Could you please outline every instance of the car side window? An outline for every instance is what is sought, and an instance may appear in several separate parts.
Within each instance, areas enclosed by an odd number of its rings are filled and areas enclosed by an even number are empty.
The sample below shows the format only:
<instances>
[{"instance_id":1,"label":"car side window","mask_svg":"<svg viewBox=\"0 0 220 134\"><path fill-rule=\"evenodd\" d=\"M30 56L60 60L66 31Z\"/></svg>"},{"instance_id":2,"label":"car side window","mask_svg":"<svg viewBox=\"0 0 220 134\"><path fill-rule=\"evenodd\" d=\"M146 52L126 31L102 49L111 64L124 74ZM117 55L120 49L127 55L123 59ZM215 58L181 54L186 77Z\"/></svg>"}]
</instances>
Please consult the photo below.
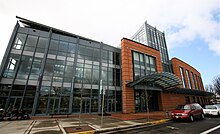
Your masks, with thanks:
<instances>
[{"instance_id":1,"label":"car side window","mask_svg":"<svg viewBox=\"0 0 220 134\"><path fill-rule=\"evenodd\" d=\"M195 104L196 109L202 109L202 108L199 104Z\"/></svg>"},{"instance_id":2,"label":"car side window","mask_svg":"<svg viewBox=\"0 0 220 134\"><path fill-rule=\"evenodd\" d=\"M193 104L192 106L192 110L195 110L196 108Z\"/></svg>"}]
</instances>

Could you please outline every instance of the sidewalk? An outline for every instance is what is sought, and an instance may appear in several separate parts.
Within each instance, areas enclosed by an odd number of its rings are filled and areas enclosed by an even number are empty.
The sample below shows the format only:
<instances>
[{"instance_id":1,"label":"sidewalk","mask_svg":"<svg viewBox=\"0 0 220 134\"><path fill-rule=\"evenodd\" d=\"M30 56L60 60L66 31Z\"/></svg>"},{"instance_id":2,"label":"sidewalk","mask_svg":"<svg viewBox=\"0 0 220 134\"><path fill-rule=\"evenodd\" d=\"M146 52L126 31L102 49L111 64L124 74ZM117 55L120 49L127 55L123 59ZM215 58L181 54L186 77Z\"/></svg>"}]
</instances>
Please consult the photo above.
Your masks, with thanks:
<instances>
[{"instance_id":1,"label":"sidewalk","mask_svg":"<svg viewBox=\"0 0 220 134\"><path fill-rule=\"evenodd\" d=\"M146 113L125 114L117 113L113 114L110 116L104 116L103 125L101 128L101 116L100 116L93 114L82 114L80 120L78 115L72 115L68 118L64 117L50 118L49 116L39 117L38 116L34 117L33 116L31 120L23 120L1 121L0 124L0 133L15 134L52 134L73 133L75 132L88 133L103 132L108 131L115 130L123 128L127 128L136 126L147 125L158 124L163 123L169 120L169 118L164 111L162 112L151 112L148 114ZM149 119L148 120L148 116L149 114Z\"/></svg>"}]
</instances>

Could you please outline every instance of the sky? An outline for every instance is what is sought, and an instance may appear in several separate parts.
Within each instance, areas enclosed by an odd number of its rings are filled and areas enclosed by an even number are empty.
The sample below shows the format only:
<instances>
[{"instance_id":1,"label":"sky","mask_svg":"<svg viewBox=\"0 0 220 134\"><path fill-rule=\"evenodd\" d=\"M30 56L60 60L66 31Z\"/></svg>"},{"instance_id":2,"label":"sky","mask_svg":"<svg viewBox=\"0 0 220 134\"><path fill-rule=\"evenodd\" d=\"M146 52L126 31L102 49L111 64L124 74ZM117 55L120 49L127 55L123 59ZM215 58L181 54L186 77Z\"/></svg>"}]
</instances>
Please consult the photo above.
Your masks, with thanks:
<instances>
[{"instance_id":1,"label":"sky","mask_svg":"<svg viewBox=\"0 0 220 134\"><path fill-rule=\"evenodd\" d=\"M215 76L220 75L220 0L61 0L1 0L0 3L0 61L2 60L4 53L9 41L10 36L17 21L15 16L18 16L46 25L98 41L117 47L123 37L130 38L141 26L146 21L151 25L160 30L165 32L166 40L170 59L176 57L189 64L201 73L204 85L211 84Z\"/></svg>"}]
</instances>

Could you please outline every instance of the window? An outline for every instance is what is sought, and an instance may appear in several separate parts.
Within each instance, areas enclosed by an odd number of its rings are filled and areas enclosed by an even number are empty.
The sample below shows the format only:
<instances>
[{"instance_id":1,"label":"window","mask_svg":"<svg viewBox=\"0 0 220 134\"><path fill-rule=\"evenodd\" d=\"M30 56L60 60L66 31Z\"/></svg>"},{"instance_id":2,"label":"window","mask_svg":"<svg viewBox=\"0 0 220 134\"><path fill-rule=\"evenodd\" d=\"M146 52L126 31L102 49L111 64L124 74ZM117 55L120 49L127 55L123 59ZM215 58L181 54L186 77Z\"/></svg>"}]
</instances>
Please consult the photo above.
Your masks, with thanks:
<instances>
[{"instance_id":1,"label":"window","mask_svg":"<svg viewBox=\"0 0 220 134\"><path fill-rule=\"evenodd\" d=\"M147 55L141 54L143 53L133 52L133 56L134 60L133 58L134 74L134 78L137 79L141 77L151 73L156 72L156 59L153 57Z\"/></svg>"},{"instance_id":2,"label":"window","mask_svg":"<svg viewBox=\"0 0 220 134\"><path fill-rule=\"evenodd\" d=\"M191 82L189 74L189 71L187 69L186 72L188 83L189 88L192 89Z\"/></svg>"},{"instance_id":3,"label":"window","mask_svg":"<svg viewBox=\"0 0 220 134\"><path fill-rule=\"evenodd\" d=\"M11 55L11 56L8 63L7 69L5 71L3 76L7 78L12 78L14 76L15 72L16 66L19 66L17 65L18 63L19 57L16 56L18 55Z\"/></svg>"},{"instance_id":4,"label":"window","mask_svg":"<svg viewBox=\"0 0 220 134\"><path fill-rule=\"evenodd\" d=\"M59 51L66 52L68 48L68 43L63 41L60 41L59 46Z\"/></svg>"},{"instance_id":5,"label":"window","mask_svg":"<svg viewBox=\"0 0 220 134\"><path fill-rule=\"evenodd\" d=\"M191 72L192 80L193 78L194 89L197 89L195 80L193 72Z\"/></svg>"},{"instance_id":6,"label":"window","mask_svg":"<svg viewBox=\"0 0 220 134\"><path fill-rule=\"evenodd\" d=\"M135 61L139 61L138 53L134 52L133 54L134 60Z\"/></svg>"},{"instance_id":7,"label":"window","mask_svg":"<svg viewBox=\"0 0 220 134\"><path fill-rule=\"evenodd\" d=\"M195 84L196 82L197 89L200 89L200 87L197 77L196 73L195 76L194 80L195 78Z\"/></svg>"},{"instance_id":8,"label":"window","mask_svg":"<svg viewBox=\"0 0 220 134\"><path fill-rule=\"evenodd\" d=\"M53 38L50 43L49 49L52 50L58 50L58 48L59 42L57 40L53 40Z\"/></svg>"},{"instance_id":9,"label":"window","mask_svg":"<svg viewBox=\"0 0 220 134\"><path fill-rule=\"evenodd\" d=\"M189 96L185 96L185 102L186 104L190 104L190 97Z\"/></svg>"},{"instance_id":10,"label":"window","mask_svg":"<svg viewBox=\"0 0 220 134\"><path fill-rule=\"evenodd\" d=\"M75 53L76 44L70 43L69 42L68 52L71 53Z\"/></svg>"},{"instance_id":11,"label":"window","mask_svg":"<svg viewBox=\"0 0 220 134\"><path fill-rule=\"evenodd\" d=\"M146 70L147 74L153 73L151 72L156 72L156 59L153 57L146 55L145 56L146 68L147 72Z\"/></svg>"},{"instance_id":12,"label":"window","mask_svg":"<svg viewBox=\"0 0 220 134\"><path fill-rule=\"evenodd\" d=\"M14 43L14 47L12 48L17 49L22 49L24 45L26 38L27 35L19 33L18 33L16 37L16 39Z\"/></svg>"},{"instance_id":13,"label":"window","mask_svg":"<svg viewBox=\"0 0 220 134\"><path fill-rule=\"evenodd\" d=\"M184 76L184 72L182 67L180 67L180 72L183 84L183 87L186 88L186 85Z\"/></svg>"},{"instance_id":14,"label":"window","mask_svg":"<svg viewBox=\"0 0 220 134\"><path fill-rule=\"evenodd\" d=\"M27 42L26 41L26 46L36 47L37 42L38 38L38 37L30 35L28 35Z\"/></svg>"},{"instance_id":15,"label":"window","mask_svg":"<svg viewBox=\"0 0 220 134\"><path fill-rule=\"evenodd\" d=\"M120 69L116 69L116 86L120 86L120 82L121 84L120 80L121 76L120 75Z\"/></svg>"},{"instance_id":16,"label":"window","mask_svg":"<svg viewBox=\"0 0 220 134\"><path fill-rule=\"evenodd\" d=\"M48 42L48 40L49 39L45 38L40 37L38 43L37 47L39 48L43 48L43 49L47 46Z\"/></svg>"}]
</instances>

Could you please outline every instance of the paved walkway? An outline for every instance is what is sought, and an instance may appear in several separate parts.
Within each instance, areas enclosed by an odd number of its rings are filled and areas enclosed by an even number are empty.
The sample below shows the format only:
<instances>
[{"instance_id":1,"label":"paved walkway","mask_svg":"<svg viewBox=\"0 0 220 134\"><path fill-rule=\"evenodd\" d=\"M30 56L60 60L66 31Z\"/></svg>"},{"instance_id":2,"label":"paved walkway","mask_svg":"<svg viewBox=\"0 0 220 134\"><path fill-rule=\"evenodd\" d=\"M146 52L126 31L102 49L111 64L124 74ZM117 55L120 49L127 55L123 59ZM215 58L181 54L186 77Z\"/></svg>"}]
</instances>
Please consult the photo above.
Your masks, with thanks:
<instances>
[{"instance_id":1,"label":"paved walkway","mask_svg":"<svg viewBox=\"0 0 220 134\"><path fill-rule=\"evenodd\" d=\"M104 116L103 125L101 128L101 116L95 115L88 115L90 114L81 115L80 119L79 121L79 116L75 115L71 115L70 117L58 117L54 118L46 117L34 117L33 116L31 120L23 120L1 121L0 124L0 133L5 134L56 134L69 133L86 131L91 133L97 131L112 130L122 128L130 127L138 125L147 125L160 123L166 121L169 119L165 112L151 112L150 114L145 113L129 114L113 114L110 116ZM149 114L149 119L148 120L148 116Z\"/></svg>"}]
</instances>

